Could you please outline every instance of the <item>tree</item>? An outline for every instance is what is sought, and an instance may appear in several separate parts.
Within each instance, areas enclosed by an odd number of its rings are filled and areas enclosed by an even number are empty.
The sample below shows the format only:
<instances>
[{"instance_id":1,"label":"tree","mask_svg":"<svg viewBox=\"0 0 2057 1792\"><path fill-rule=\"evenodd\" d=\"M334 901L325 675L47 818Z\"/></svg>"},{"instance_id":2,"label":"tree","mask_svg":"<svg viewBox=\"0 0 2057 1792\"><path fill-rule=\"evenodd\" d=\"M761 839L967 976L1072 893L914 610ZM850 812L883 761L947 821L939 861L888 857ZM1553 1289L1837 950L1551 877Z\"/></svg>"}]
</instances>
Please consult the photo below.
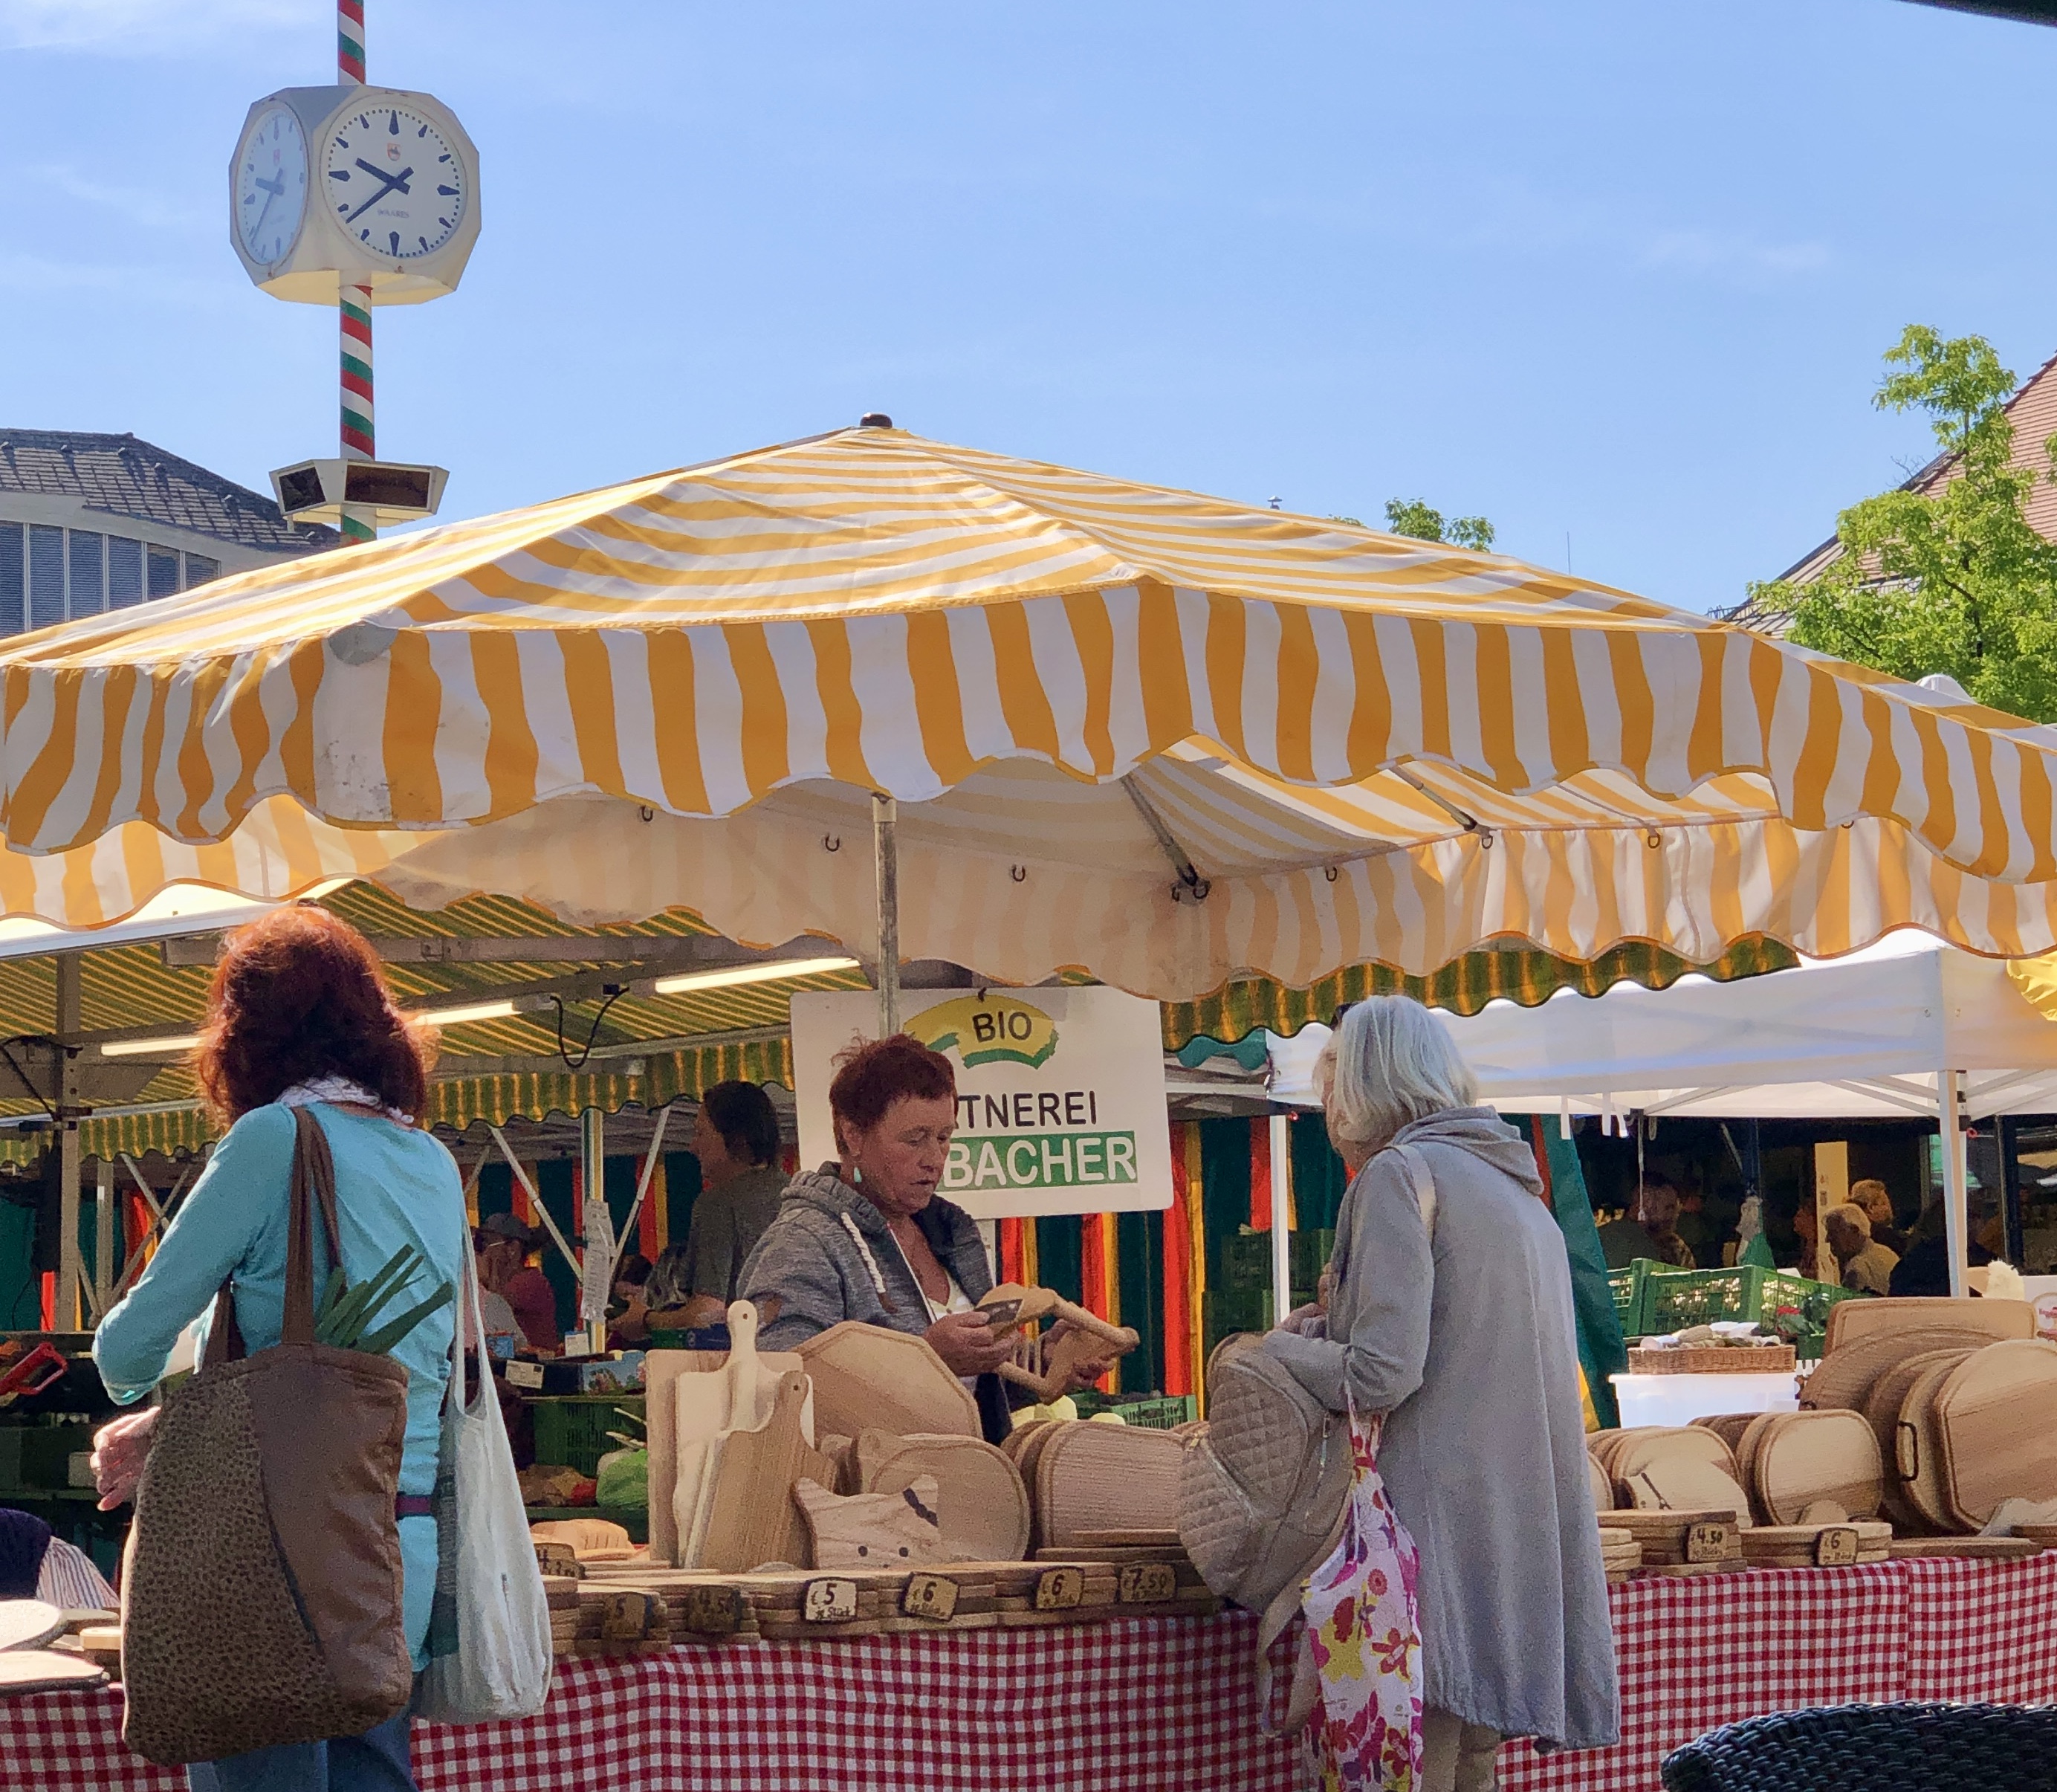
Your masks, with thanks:
<instances>
[{"instance_id":1,"label":"tree","mask_svg":"<svg viewBox=\"0 0 2057 1792\"><path fill-rule=\"evenodd\" d=\"M1385 512L1389 530L1401 536L1457 545L1480 552L1490 551L1496 534L1492 525L1482 516L1447 518L1422 500L1404 501L1395 498L1386 501ZM1361 518L1338 515L1334 520L1362 527Z\"/></svg>"},{"instance_id":2,"label":"tree","mask_svg":"<svg viewBox=\"0 0 2057 1792\"><path fill-rule=\"evenodd\" d=\"M2027 522L2024 508L2039 483L2057 482L2057 436L2043 444L2034 465L2014 463L2015 429L2005 408L2016 381L1987 342L1976 335L1946 340L1932 328L1911 325L1885 357L1889 370L1873 401L1878 409L1925 411L1946 464L1938 477L1868 498L1841 513L1836 534L1843 550L1809 584L1772 581L1750 587L1756 602L1792 612L1791 637L1801 644L1908 680L1939 672L1952 676L1976 702L2040 721L2057 720L2057 549Z\"/></svg>"}]
</instances>

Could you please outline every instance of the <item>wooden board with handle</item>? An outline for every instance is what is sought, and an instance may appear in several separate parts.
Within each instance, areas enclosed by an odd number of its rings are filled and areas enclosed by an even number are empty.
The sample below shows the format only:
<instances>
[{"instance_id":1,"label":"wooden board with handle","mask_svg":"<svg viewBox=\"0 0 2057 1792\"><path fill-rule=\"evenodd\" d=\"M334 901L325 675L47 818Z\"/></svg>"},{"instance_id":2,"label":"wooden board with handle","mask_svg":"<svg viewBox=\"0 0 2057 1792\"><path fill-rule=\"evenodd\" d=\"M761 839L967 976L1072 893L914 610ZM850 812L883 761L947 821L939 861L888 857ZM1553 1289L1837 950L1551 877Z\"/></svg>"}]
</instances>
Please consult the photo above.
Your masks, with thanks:
<instances>
[{"instance_id":1,"label":"wooden board with handle","mask_svg":"<svg viewBox=\"0 0 2057 1792\"><path fill-rule=\"evenodd\" d=\"M715 1371L726 1362L725 1352L652 1350L645 1356L645 1405L648 1468L648 1475L649 1545L652 1560L673 1564L679 1560L679 1540L675 1514L675 1499L677 1479L677 1384L683 1375Z\"/></svg>"},{"instance_id":2,"label":"wooden board with handle","mask_svg":"<svg viewBox=\"0 0 2057 1792\"><path fill-rule=\"evenodd\" d=\"M858 1438L867 1427L903 1435L916 1433L982 1437L982 1426L973 1394L919 1335L845 1321L802 1342L796 1349L803 1366L813 1381L815 1421L819 1431Z\"/></svg>"},{"instance_id":3,"label":"wooden board with handle","mask_svg":"<svg viewBox=\"0 0 2057 1792\"><path fill-rule=\"evenodd\" d=\"M711 1471L698 1555L699 1565L723 1572L742 1572L774 1560L802 1565L805 1532L791 1494L797 1480L812 1469L833 1473L802 1439L802 1414L808 1390L807 1375L795 1370L780 1379L770 1414L758 1428L727 1431Z\"/></svg>"},{"instance_id":4,"label":"wooden board with handle","mask_svg":"<svg viewBox=\"0 0 2057 1792\"><path fill-rule=\"evenodd\" d=\"M1881 1331L1941 1326L1961 1326L1978 1331L1992 1340L2032 1338L2036 1330L2033 1306L2026 1300L1925 1297L1877 1297L1841 1301L1829 1310L1824 1358Z\"/></svg>"},{"instance_id":5,"label":"wooden board with handle","mask_svg":"<svg viewBox=\"0 0 2057 1792\"><path fill-rule=\"evenodd\" d=\"M1933 1399L1934 1429L1943 1456L1944 1496L1955 1528L1972 1532L1982 1528L2004 1500L2018 1497L2039 1505L2057 1497L2057 1343L2031 1338L1998 1342L1972 1353L1947 1376Z\"/></svg>"}]
</instances>

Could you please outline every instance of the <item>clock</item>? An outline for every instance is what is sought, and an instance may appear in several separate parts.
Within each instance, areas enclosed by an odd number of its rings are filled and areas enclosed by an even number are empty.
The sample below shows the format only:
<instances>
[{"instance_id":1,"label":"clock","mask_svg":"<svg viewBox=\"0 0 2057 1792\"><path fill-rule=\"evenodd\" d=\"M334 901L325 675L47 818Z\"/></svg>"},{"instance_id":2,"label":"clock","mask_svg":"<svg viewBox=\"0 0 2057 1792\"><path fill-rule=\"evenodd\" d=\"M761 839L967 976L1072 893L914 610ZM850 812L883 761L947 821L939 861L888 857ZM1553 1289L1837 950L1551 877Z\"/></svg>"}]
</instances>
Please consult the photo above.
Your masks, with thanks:
<instances>
[{"instance_id":1,"label":"clock","mask_svg":"<svg viewBox=\"0 0 2057 1792\"><path fill-rule=\"evenodd\" d=\"M363 106L331 121L323 152L323 196L331 211L331 221L372 256L404 264L431 256L452 240L468 208L467 170L425 109L394 100Z\"/></svg>"},{"instance_id":2,"label":"clock","mask_svg":"<svg viewBox=\"0 0 2057 1792\"><path fill-rule=\"evenodd\" d=\"M239 243L251 260L268 268L283 261L300 234L307 204L308 164L306 138L298 115L287 105L261 104L248 125L236 151L232 188L235 232Z\"/></svg>"},{"instance_id":3,"label":"clock","mask_svg":"<svg viewBox=\"0 0 2057 1792\"><path fill-rule=\"evenodd\" d=\"M430 95L397 89L343 85L282 89L252 106L231 167L232 241L252 280L276 298L334 307L343 284L369 287L374 305L417 303L455 289L477 238L480 217L478 153L453 113Z\"/></svg>"}]
</instances>

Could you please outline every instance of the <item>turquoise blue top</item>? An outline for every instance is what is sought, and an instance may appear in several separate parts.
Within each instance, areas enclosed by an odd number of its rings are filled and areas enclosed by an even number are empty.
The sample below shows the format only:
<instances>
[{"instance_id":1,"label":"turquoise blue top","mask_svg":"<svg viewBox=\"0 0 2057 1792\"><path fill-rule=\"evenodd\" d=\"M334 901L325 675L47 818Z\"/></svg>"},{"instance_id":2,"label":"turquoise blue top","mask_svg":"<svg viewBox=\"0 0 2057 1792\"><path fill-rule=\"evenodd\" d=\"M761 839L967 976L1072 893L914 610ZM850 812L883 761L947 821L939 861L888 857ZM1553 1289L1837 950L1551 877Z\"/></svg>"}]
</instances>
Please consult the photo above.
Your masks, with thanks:
<instances>
[{"instance_id":1,"label":"turquoise blue top","mask_svg":"<svg viewBox=\"0 0 2057 1792\"><path fill-rule=\"evenodd\" d=\"M274 1346L281 1337L295 1124L291 1110L273 1104L245 1113L220 1142L138 1282L102 1321L93 1337L93 1357L112 1397L125 1405L156 1387L181 1330L208 1308L224 1281L234 1279L236 1322L249 1351ZM345 1275L353 1284L374 1275L404 1243L413 1243L431 1266L433 1276L461 1290L470 1244L460 1177L449 1152L430 1135L383 1119L315 1105L334 1159ZM417 1326L391 1353L409 1370L408 1419L399 1492L426 1496L434 1489L454 1308L447 1305ZM437 1564L436 1522L429 1516L401 1520L406 1630L418 1666L422 1666ZM394 1318L433 1291L433 1283L422 1276L385 1314ZM315 1286L318 1292L329 1270L327 1243L317 1224Z\"/></svg>"}]
</instances>

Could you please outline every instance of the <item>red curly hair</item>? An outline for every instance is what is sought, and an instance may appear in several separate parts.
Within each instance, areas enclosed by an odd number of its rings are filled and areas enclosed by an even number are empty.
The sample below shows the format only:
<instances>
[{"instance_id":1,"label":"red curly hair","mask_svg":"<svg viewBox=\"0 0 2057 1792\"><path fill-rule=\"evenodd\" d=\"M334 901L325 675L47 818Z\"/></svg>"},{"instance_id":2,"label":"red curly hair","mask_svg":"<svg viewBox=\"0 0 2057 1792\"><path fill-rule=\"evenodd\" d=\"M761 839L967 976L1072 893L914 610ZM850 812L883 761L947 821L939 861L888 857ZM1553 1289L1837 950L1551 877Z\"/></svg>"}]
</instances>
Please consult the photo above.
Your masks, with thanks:
<instances>
[{"instance_id":1,"label":"red curly hair","mask_svg":"<svg viewBox=\"0 0 2057 1792\"><path fill-rule=\"evenodd\" d=\"M307 906L283 907L228 933L210 985L207 1017L193 1060L201 1091L224 1124L272 1101L298 1083L326 1076L344 1076L374 1092L382 1104L422 1120L426 1113L429 1068L434 1058L434 1034L402 1014L394 1004L379 960L363 934L324 909Z\"/></svg>"}]
</instances>

